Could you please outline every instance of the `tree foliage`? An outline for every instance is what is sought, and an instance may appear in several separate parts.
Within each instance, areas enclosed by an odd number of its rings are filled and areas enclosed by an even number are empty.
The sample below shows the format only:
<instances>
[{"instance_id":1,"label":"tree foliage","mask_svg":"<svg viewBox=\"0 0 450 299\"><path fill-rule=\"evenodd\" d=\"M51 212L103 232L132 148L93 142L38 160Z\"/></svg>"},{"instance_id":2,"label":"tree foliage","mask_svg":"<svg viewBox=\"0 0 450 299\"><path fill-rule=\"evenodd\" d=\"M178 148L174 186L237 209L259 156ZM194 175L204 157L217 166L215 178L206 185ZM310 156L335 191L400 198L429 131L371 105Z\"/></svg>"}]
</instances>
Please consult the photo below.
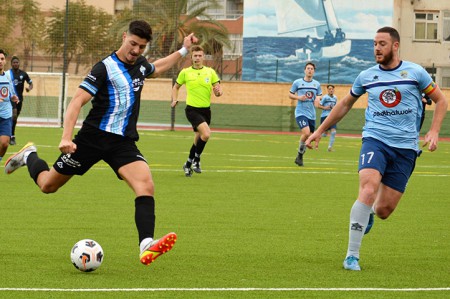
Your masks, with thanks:
<instances>
[{"instance_id":1,"label":"tree foliage","mask_svg":"<svg viewBox=\"0 0 450 299\"><path fill-rule=\"evenodd\" d=\"M46 34L44 39L46 44L46 52L54 56L62 56L64 52L64 47L66 47L67 63L73 62L76 64L75 73L78 73L80 64L89 65L97 61L102 57L107 55L111 50L108 45L113 41L108 31L113 22L113 17L102 10L86 4L84 0L73 2L69 2L67 24L67 39L65 36L66 10L52 9L52 17L47 26Z\"/></svg>"},{"instance_id":2,"label":"tree foliage","mask_svg":"<svg viewBox=\"0 0 450 299\"><path fill-rule=\"evenodd\" d=\"M18 11L20 17L18 21L22 29L22 33L18 39L18 41L22 44L23 48L23 52L24 56L22 60L23 61L22 66L25 70L27 68L28 62L31 58L33 49L36 45L38 48L41 43L42 37L44 30L45 23L41 13L39 5L33 0L20 0L16 2L20 11Z\"/></svg>"},{"instance_id":3,"label":"tree foliage","mask_svg":"<svg viewBox=\"0 0 450 299\"><path fill-rule=\"evenodd\" d=\"M150 58L157 58L164 57L175 51L182 45L184 37L193 32L199 39L207 54L210 54L217 58L222 56L222 52L223 46L229 46L230 42L227 30L221 23L213 19L207 12L207 8L219 8L220 5L217 0L201 0L189 1L190 8L187 13L187 8L188 0L140 0L129 10L125 10L118 18L112 29L118 33L125 31L129 22L135 19L143 19L151 24L153 32L153 39L151 47L147 53Z\"/></svg>"},{"instance_id":4,"label":"tree foliage","mask_svg":"<svg viewBox=\"0 0 450 299\"><path fill-rule=\"evenodd\" d=\"M6 50L13 50L16 46L22 48L26 58L30 57L30 50L42 51L50 55L52 60L61 58L66 53L67 65L75 65L75 73L78 73L81 65L89 67L112 51L120 47L122 33L127 30L130 20L143 19L149 22L153 30L153 42L146 52L147 57L153 59L164 57L178 49L182 44L184 37L192 32L200 39L200 44L205 48L206 53L217 57L222 57L222 48L230 44L226 28L220 23L207 14L207 9L220 7L217 0L145 0L133 1L134 5L115 16L108 14L102 10L86 4L85 0L68 0L68 15L65 8L61 9L53 8L47 18L42 15L35 0L0 0L3 9L0 18L0 26L7 36L11 36L17 23L22 29L22 33L11 38L4 42ZM189 1L190 7L188 14L186 10ZM173 76L174 69L168 75ZM67 23L67 39L65 31Z\"/></svg>"},{"instance_id":5,"label":"tree foliage","mask_svg":"<svg viewBox=\"0 0 450 299\"><path fill-rule=\"evenodd\" d=\"M4 50L9 54L14 48L14 40L12 35L15 21L17 13L16 12L17 10L14 3L9 0L0 0L0 4L1 8L0 12L0 27L2 30L2 44L0 48Z\"/></svg>"},{"instance_id":6,"label":"tree foliage","mask_svg":"<svg viewBox=\"0 0 450 299\"><path fill-rule=\"evenodd\" d=\"M44 24L42 15L40 11L39 6L34 0L18 0L14 1L6 0L0 0L1 9L0 20L0 27L2 30L3 41L2 46L4 50L11 55L15 55L18 48L23 48L24 55L20 58L22 62L22 68L26 69L29 60L31 56L30 53L35 43L40 40L43 33Z\"/></svg>"}]
</instances>

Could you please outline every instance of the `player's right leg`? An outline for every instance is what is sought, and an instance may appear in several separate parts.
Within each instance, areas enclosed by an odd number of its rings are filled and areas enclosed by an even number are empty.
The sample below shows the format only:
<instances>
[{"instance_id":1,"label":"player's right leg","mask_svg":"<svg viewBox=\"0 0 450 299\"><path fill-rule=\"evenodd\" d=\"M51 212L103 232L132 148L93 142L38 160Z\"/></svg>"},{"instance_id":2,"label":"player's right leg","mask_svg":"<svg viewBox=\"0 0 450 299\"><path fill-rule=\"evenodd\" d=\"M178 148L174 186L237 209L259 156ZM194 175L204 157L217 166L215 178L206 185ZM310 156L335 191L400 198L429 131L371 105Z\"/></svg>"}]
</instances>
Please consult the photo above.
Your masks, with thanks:
<instances>
[{"instance_id":1,"label":"player's right leg","mask_svg":"<svg viewBox=\"0 0 450 299\"><path fill-rule=\"evenodd\" d=\"M37 176L36 183L39 187L43 193L53 193L57 191L61 187L71 179L73 175L67 175L61 174L54 169L56 168L52 168L49 170L40 170L38 168L34 171L38 172ZM31 176L33 171L32 166L28 166L30 174Z\"/></svg>"},{"instance_id":2,"label":"player's right leg","mask_svg":"<svg viewBox=\"0 0 450 299\"><path fill-rule=\"evenodd\" d=\"M7 161L5 163L5 172L6 174L10 174L21 167L26 165L26 158L27 160L29 154L38 150L36 148L34 144L35 143L29 142L16 153L9 157Z\"/></svg>"},{"instance_id":3,"label":"player's right leg","mask_svg":"<svg viewBox=\"0 0 450 299\"><path fill-rule=\"evenodd\" d=\"M5 173L10 174L23 166L27 165L30 175L43 193L54 193L70 179L73 175L67 175L61 174L54 169L56 168L49 169L47 162L39 158L36 146L31 142L29 142L18 152L10 157L5 164Z\"/></svg>"}]
</instances>

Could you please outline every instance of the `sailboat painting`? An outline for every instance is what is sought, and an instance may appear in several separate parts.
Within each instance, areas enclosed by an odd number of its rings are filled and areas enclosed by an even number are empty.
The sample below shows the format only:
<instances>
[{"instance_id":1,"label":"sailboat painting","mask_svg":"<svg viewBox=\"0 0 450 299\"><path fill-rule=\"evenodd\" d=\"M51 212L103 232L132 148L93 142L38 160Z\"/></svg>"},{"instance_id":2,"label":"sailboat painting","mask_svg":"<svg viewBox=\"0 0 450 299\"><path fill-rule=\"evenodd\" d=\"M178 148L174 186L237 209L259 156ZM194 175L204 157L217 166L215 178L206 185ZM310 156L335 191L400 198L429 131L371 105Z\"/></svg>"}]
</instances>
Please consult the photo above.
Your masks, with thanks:
<instances>
[{"instance_id":1,"label":"sailboat painting","mask_svg":"<svg viewBox=\"0 0 450 299\"><path fill-rule=\"evenodd\" d=\"M332 82L338 84L351 84L360 72L374 64L373 39L378 28L392 25L393 0L262 0L244 0L242 80L260 82L292 82L303 75L305 63L313 61L316 66L314 77L320 82Z\"/></svg>"},{"instance_id":2,"label":"sailboat painting","mask_svg":"<svg viewBox=\"0 0 450 299\"><path fill-rule=\"evenodd\" d=\"M348 55L351 50L351 40L347 39L345 33L339 25L333 5L332 0L278 0L276 3L276 14L279 36L288 35L293 37L295 33L300 37L304 37L305 41L302 47L295 50L296 57L302 60L309 60L330 59L342 57Z\"/></svg>"}]
</instances>

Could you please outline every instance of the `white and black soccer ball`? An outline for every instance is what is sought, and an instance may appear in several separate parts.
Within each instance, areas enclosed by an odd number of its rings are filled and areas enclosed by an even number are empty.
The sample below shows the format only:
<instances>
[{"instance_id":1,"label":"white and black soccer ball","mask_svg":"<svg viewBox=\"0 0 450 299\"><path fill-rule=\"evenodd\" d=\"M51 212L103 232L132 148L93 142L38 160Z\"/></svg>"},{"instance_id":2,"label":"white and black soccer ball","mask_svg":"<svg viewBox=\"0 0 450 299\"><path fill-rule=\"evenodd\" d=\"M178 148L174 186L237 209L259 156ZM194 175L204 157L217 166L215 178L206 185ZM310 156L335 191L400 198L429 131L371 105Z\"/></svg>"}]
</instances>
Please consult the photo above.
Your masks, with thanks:
<instances>
[{"instance_id":1,"label":"white and black soccer ball","mask_svg":"<svg viewBox=\"0 0 450 299\"><path fill-rule=\"evenodd\" d=\"M103 250L99 243L93 240L89 239L84 239L77 242L73 247L70 254L73 265L79 270L83 272L90 272L95 270L100 267L103 261L104 255Z\"/></svg>"}]
</instances>

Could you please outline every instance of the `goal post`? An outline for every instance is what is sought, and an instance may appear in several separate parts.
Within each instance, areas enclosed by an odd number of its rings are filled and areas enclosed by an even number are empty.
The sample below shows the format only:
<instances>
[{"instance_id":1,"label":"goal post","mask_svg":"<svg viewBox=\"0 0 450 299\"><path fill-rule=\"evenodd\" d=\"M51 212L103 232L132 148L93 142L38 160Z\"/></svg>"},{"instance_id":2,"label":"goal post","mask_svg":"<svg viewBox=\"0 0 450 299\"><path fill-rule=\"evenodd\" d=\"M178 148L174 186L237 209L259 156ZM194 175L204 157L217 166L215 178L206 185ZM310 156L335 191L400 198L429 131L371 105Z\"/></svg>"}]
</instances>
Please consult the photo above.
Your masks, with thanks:
<instances>
[{"instance_id":1,"label":"goal post","mask_svg":"<svg viewBox=\"0 0 450 299\"><path fill-rule=\"evenodd\" d=\"M63 74L61 73L27 72L33 83L33 89L29 92L24 91L23 96L24 98L21 113L18 119L18 125L50 127L61 127L63 101ZM67 100L67 84L66 84L64 93ZM28 86L26 82L24 86ZM66 74L66 81L68 77Z\"/></svg>"}]
</instances>

